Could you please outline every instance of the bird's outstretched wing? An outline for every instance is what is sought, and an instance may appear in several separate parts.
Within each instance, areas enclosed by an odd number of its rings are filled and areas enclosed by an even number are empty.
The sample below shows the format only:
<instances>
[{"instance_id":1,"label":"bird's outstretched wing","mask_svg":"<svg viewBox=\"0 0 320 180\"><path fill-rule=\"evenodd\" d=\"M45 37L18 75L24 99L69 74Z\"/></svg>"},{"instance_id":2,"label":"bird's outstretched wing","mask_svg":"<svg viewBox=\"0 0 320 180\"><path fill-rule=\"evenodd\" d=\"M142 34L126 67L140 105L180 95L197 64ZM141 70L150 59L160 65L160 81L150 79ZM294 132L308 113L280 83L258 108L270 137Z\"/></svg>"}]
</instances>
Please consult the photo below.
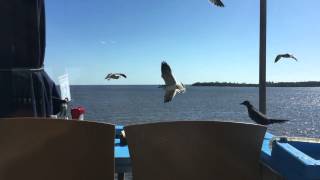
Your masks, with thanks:
<instances>
[{"instance_id":1,"label":"bird's outstretched wing","mask_svg":"<svg viewBox=\"0 0 320 180\"><path fill-rule=\"evenodd\" d=\"M292 55L290 55L291 58L297 61L298 61L298 59Z\"/></svg>"},{"instance_id":2,"label":"bird's outstretched wing","mask_svg":"<svg viewBox=\"0 0 320 180\"><path fill-rule=\"evenodd\" d=\"M118 73L118 75L123 76L121 77L127 78L127 76L126 75L122 73Z\"/></svg>"},{"instance_id":3,"label":"bird's outstretched wing","mask_svg":"<svg viewBox=\"0 0 320 180\"><path fill-rule=\"evenodd\" d=\"M210 2L211 2L215 5L219 7L224 7L224 5L221 0L210 0Z\"/></svg>"},{"instance_id":4,"label":"bird's outstretched wing","mask_svg":"<svg viewBox=\"0 0 320 180\"><path fill-rule=\"evenodd\" d=\"M174 89L170 90L166 90L164 97L164 103L170 102L176 94L176 90Z\"/></svg>"},{"instance_id":5,"label":"bird's outstretched wing","mask_svg":"<svg viewBox=\"0 0 320 180\"><path fill-rule=\"evenodd\" d=\"M280 55L277 55L274 62L276 63L277 62L281 59L283 55L279 54Z\"/></svg>"},{"instance_id":6,"label":"bird's outstretched wing","mask_svg":"<svg viewBox=\"0 0 320 180\"><path fill-rule=\"evenodd\" d=\"M163 61L161 65L161 69L162 77L164 80L166 85L175 85L176 83L176 82L172 74L170 66L164 61Z\"/></svg>"},{"instance_id":7,"label":"bird's outstretched wing","mask_svg":"<svg viewBox=\"0 0 320 180\"><path fill-rule=\"evenodd\" d=\"M276 56L275 63L277 62L282 58L291 58L297 61L297 58L295 57L291 54L290 54L286 53L288 54L280 54Z\"/></svg>"},{"instance_id":8,"label":"bird's outstretched wing","mask_svg":"<svg viewBox=\"0 0 320 180\"><path fill-rule=\"evenodd\" d=\"M106 79L111 78L112 74L113 73L109 73L105 78Z\"/></svg>"}]
</instances>

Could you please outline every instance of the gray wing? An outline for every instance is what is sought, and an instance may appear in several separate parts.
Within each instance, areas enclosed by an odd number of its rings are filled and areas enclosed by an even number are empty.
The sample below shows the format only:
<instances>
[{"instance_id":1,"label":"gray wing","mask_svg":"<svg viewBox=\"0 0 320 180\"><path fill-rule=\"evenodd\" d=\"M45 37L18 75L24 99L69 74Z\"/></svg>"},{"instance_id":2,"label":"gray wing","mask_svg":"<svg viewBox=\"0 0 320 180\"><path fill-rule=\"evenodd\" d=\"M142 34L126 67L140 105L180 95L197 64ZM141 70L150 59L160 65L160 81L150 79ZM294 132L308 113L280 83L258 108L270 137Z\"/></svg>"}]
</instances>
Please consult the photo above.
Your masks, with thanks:
<instances>
[{"instance_id":1,"label":"gray wing","mask_svg":"<svg viewBox=\"0 0 320 180\"><path fill-rule=\"evenodd\" d=\"M123 76L121 77L127 78L127 76L126 75L122 73L118 73L118 75Z\"/></svg>"},{"instance_id":2,"label":"gray wing","mask_svg":"<svg viewBox=\"0 0 320 180\"><path fill-rule=\"evenodd\" d=\"M254 108L250 109L248 109L249 113L249 117L254 121L259 124L265 125L269 124L269 122L268 117L267 117L256 109Z\"/></svg>"},{"instance_id":3,"label":"gray wing","mask_svg":"<svg viewBox=\"0 0 320 180\"><path fill-rule=\"evenodd\" d=\"M219 7L224 7L224 5L221 0L210 0L210 2L211 2L215 5Z\"/></svg>"},{"instance_id":4,"label":"gray wing","mask_svg":"<svg viewBox=\"0 0 320 180\"><path fill-rule=\"evenodd\" d=\"M292 55L290 55L291 58L297 61L298 61L298 59Z\"/></svg>"},{"instance_id":5,"label":"gray wing","mask_svg":"<svg viewBox=\"0 0 320 180\"><path fill-rule=\"evenodd\" d=\"M110 78L111 78L112 74L113 73L109 73L105 78L105 79Z\"/></svg>"},{"instance_id":6,"label":"gray wing","mask_svg":"<svg viewBox=\"0 0 320 180\"><path fill-rule=\"evenodd\" d=\"M256 116L259 116L264 119L268 119L268 117L259 111L255 108L252 108L253 111Z\"/></svg>"},{"instance_id":7,"label":"gray wing","mask_svg":"<svg viewBox=\"0 0 320 180\"><path fill-rule=\"evenodd\" d=\"M170 66L165 62L163 61L161 65L161 69L162 77L164 80L166 85L172 85L176 84L176 82L172 74Z\"/></svg>"},{"instance_id":8,"label":"gray wing","mask_svg":"<svg viewBox=\"0 0 320 180\"><path fill-rule=\"evenodd\" d=\"M284 55L279 54L281 55L277 55L275 59L275 63L279 61L282 57Z\"/></svg>"},{"instance_id":9,"label":"gray wing","mask_svg":"<svg viewBox=\"0 0 320 180\"><path fill-rule=\"evenodd\" d=\"M166 90L164 98L164 103L170 102L172 100L176 93L176 92L175 88L174 90Z\"/></svg>"}]
</instances>

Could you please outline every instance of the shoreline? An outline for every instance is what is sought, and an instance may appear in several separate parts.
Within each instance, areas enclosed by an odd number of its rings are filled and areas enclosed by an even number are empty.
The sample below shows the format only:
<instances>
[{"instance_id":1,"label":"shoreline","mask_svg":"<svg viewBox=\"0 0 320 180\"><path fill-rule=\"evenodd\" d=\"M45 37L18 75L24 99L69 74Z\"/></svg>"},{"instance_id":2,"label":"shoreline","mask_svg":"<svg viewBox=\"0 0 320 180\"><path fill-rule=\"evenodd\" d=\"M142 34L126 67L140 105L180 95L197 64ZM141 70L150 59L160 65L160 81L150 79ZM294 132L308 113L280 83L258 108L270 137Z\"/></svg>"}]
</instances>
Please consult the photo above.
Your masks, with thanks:
<instances>
[{"instance_id":1,"label":"shoreline","mask_svg":"<svg viewBox=\"0 0 320 180\"><path fill-rule=\"evenodd\" d=\"M268 82L266 83L266 87L320 87L320 81L307 81L303 82ZM259 84L255 84L239 83L221 82L197 82L193 84L190 86L207 87L259 87Z\"/></svg>"}]
</instances>

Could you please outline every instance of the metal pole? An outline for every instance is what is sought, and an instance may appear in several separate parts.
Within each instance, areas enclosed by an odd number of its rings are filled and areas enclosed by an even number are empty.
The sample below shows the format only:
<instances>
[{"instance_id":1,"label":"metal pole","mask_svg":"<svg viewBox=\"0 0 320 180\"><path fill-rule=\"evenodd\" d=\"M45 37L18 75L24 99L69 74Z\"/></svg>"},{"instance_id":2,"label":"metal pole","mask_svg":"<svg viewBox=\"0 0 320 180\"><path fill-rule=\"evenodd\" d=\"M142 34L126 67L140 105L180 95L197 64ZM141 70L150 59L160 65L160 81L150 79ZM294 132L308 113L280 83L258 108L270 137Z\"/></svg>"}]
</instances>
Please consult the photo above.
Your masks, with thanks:
<instances>
[{"instance_id":1,"label":"metal pole","mask_svg":"<svg viewBox=\"0 0 320 180\"><path fill-rule=\"evenodd\" d=\"M264 114L266 114L266 35L267 7L267 0L260 0L260 39L259 58L259 111Z\"/></svg>"}]
</instances>

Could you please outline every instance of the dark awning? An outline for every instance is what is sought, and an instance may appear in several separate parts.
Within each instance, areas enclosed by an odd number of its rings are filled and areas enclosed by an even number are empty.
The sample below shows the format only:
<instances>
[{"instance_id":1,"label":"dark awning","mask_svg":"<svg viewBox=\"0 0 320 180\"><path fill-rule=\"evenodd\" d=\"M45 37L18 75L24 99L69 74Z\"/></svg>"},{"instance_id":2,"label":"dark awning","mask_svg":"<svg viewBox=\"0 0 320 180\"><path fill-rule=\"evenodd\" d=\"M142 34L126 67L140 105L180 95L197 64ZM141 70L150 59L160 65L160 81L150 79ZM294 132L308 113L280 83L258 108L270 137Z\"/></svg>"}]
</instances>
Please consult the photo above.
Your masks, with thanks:
<instances>
[{"instance_id":1,"label":"dark awning","mask_svg":"<svg viewBox=\"0 0 320 180\"><path fill-rule=\"evenodd\" d=\"M56 114L59 108L57 103L53 101L53 97L61 98L55 84L43 69L45 49L45 15L44 0L0 0L0 21L1 25L0 32L0 117L15 116L39 116L44 117Z\"/></svg>"}]
</instances>

